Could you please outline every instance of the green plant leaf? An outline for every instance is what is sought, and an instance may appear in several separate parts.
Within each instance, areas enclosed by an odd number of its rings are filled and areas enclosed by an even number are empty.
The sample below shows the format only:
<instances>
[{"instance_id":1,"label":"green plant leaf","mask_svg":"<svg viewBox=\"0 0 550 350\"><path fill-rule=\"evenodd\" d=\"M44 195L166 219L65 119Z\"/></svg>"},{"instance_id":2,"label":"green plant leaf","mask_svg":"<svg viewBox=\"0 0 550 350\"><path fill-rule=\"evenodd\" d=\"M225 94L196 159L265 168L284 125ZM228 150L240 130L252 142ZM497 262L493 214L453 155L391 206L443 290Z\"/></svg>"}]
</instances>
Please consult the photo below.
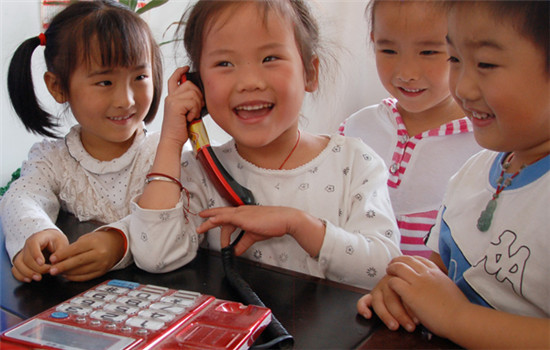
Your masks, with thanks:
<instances>
[{"instance_id":1,"label":"green plant leaf","mask_svg":"<svg viewBox=\"0 0 550 350\"><path fill-rule=\"evenodd\" d=\"M120 3L124 5L133 10L135 9L131 8L130 0L119 0L119 4Z\"/></svg>"},{"instance_id":2,"label":"green plant leaf","mask_svg":"<svg viewBox=\"0 0 550 350\"><path fill-rule=\"evenodd\" d=\"M48 5L57 5L66 6L68 5L66 1L50 1L49 0ZM70 1L70 3L78 2L74 0L72 0L74 1Z\"/></svg>"},{"instance_id":3,"label":"green plant leaf","mask_svg":"<svg viewBox=\"0 0 550 350\"><path fill-rule=\"evenodd\" d=\"M151 1L141 8L136 11L139 14L141 14L147 11L156 7L158 7L168 2L168 0L151 0Z\"/></svg>"},{"instance_id":4,"label":"green plant leaf","mask_svg":"<svg viewBox=\"0 0 550 350\"><path fill-rule=\"evenodd\" d=\"M119 2L125 5L130 9L133 11L136 11L136 7L137 7L138 0L119 0Z\"/></svg>"}]
</instances>

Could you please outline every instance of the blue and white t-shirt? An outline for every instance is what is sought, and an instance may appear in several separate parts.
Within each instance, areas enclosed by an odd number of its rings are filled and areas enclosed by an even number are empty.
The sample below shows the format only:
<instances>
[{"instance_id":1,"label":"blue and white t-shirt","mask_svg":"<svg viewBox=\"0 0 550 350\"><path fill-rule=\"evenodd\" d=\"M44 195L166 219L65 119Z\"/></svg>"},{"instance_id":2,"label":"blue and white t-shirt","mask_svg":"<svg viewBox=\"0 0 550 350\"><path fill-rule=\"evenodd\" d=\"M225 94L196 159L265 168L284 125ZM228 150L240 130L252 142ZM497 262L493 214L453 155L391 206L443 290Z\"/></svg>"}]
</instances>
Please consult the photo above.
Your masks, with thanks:
<instances>
[{"instance_id":1,"label":"blue and white t-shirt","mask_svg":"<svg viewBox=\"0 0 550 350\"><path fill-rule=\"evenodd\" d=\"M550 317L550 279L547 274L550 263L550 233L548 222L550 215L550 155L524 168L513 180L510 186L500 193L489 230L482 233L477 227L478 218L495 192L502 169L502 163L507 154L488 151L482 151L467 162L463 168L451 179L437 223L430 234L427 245L439 253L448 270L448 274L472 302L510 313L536 317Z\"/></svg>"}]
</instances>

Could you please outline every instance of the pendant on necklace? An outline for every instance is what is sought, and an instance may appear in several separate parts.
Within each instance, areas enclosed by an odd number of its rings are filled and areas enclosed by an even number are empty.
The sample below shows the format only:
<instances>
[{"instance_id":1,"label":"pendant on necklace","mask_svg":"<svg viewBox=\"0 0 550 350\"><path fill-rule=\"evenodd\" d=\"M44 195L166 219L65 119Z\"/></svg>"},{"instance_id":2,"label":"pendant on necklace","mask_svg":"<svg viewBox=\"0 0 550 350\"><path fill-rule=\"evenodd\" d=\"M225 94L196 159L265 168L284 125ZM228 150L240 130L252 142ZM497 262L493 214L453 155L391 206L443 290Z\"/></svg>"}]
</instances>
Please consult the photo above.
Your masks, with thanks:
<instances>
[{"instance_id":1,"label":"pendant on necklace","mask_svg":"<svg viewBox=\"0 0 550 350\"><path fill-rule=\"evenodd\" d=\"M479 218L477 222L477 228L482 232L486 232L489 228L490 227L497 204L496 198L492 198L487 204L485 210L482 211Z\"/></svg>"}]
</instances>

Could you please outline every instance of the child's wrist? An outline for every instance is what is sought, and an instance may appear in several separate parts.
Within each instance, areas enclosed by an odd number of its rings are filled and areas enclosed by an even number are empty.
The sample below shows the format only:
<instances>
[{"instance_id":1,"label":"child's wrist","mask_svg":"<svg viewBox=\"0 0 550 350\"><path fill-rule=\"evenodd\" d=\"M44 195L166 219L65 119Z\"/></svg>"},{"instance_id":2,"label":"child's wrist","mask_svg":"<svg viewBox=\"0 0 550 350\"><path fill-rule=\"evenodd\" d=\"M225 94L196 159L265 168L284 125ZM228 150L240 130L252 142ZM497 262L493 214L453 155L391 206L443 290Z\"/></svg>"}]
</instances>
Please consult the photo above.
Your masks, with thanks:
<instances>
[{"instance_id":1,"label":"child's wrist","mask_svg":"<svg viewBox=\"0 0 550 350\"><path fill-rule=\"evenodd\" d=\"M182 151L184 146L187 141L187 139L182 141L181 137L176 138L168 136L164 136L162 133L161 136L157 149L159 150L157 152L161 151L166 152L173 152L179 154L181 154Z\"/></svg>"},{"instance_id":2,"label":"child's wrist","mask_svg":"<svg viewBox=\"0 0 550 350\"><path fill-rule=\"evenodd\" d=\"M102 231L103 231L120 238L121 239L117 239L118 242L119 240L122 244L122 249L120 250L117 249L117 256L121 253L120 257L117 259L117 263L125 255L128 249L128 241L126 236L122 230L115 228L111 227L107 227L102 229Z\"/></svg>"}]
</instances>

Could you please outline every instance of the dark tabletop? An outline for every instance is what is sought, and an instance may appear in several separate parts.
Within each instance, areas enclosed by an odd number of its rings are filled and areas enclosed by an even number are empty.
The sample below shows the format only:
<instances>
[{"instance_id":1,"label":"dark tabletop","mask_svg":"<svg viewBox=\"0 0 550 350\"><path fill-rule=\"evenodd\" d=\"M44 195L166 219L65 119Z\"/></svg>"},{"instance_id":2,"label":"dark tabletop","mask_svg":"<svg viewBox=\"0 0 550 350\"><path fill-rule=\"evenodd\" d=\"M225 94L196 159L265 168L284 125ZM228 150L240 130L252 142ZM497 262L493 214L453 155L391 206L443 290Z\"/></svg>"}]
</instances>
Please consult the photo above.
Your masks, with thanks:
<instances>
[{"instance_id":1,"label":"dark tabletop","mask_svg":"<svg viewBox=\"0 0 550 350\"><path fill-rule=\"evenodd\" d=\"M367 320L357 314L356 301L367 291L289 271L259 265L245 259L237 259L236 264L237 269L263 302L294 338L296 349L346 349L359 348L363 349L386 348L429 348L434 349L457 348L453 344L437 337L429 341L425 340L419 332L412 333L388 331L378 320ZM0 249L2 253L0 275L1 284L0 303L1 308L17 318L26 319L62 302L108 279L121 279L140 283L194 291L215 296L219 299L242 301L225 279L220 253L200 249L197 258L185 266L172 272L161 274L148 273L132 265L124 269L110 272L100 278L85 282L71 282L59 277L45 276L41 282L21 283L14 279L11 273L11 265L5 249ZM72 217L62 213L57 224L63 228L72 241L82 234L92 230L98 225L93 223L79 223Z\"/></svg>"}]
</instances>

